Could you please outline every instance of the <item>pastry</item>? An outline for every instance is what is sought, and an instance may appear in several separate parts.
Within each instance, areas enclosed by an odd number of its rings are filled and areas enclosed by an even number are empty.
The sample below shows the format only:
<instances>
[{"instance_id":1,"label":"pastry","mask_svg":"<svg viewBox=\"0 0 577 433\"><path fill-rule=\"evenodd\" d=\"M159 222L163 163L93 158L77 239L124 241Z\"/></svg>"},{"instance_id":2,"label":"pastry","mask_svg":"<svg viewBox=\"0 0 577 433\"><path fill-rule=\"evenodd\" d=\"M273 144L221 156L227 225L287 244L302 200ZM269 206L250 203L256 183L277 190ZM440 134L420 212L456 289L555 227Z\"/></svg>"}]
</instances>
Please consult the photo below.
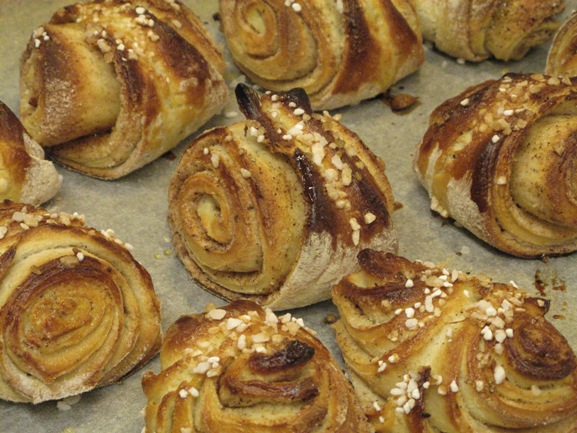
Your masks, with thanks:
<instances>
[{"instance_id":1,"label":"pastry","mask_svg":"<svg viewBox=\"0 0 577 433\"><path fill-rule=\"evenodd\" d=\"M7 199L35 205L39 205L53 198L60 190L62 179L51 161L46 160L42 147L30 137L15 114L4 103L0 102L0 201Z\"/></svg>"},{"instance_id":2,"label":"pastry","mask_svg":"<svg viewBox=\"0 0 577 433\"><path fill-rule=\"evenodd\" d=\"M250 87L241 84L236 88L239 105L248 120L207 131L190 143L184 152L170 182L168 218L177 254L191 274L203 287L228 300L247 298L275 310L304 306L330 298L330 287L354 268L356 254L365 246L391 251L397 249L397 237L391 217L394 201L382 161L371 152L354 133L328 114L313 114L306 95L302 90L260 95Z\"/></svg>"},{"instance_id":3,"label":"pastry","mask_svg":"<svg viewBox=\"0 0 577 433\"><path fill-rule=\"evenodd\" d=\"M0 206L0 398L9 401L39 403L44 401L60 399L119 381L146 363L158 352L160 345L160 312L150 275L131 255L128 245L115 238L110 230L102 231L86 226L82 216L64 213L52 214L41 208L5 201Z\"/></svg>"},{"instance_id":4,"label":"pastry","mask_svg":"<svg viewBox=\"0 0 577 433\"><path fill-rule=\"evenodd\" d=\"M288 0L265 1L261 0L220 0L220 18L224 35L234 62L244 74L261 87L275 91L287 91L293 88L303 88L309 95L313 109L330 109L360 102L384 92L401 79L419 69L424 60L424 54L419 26L414 9L410 0L381 0L377 2L350 0L341 1L327 0L302 1Z\"/></svg>"},{"instance_id":5,"label":"pastry","mask_svg":"<svg viewBox=\"0 0 577 433\"><path fill-rule=\"evenodd\" d=\"M338 345L342 350L344 360L365 411L376 432L413 433L419 432L498 433L512 432L535 433L567 433L577 431L577 359L568 342L544 316L549 308L548 301L530 296L512 282L508 284L497 283L485 276L465 274L428 263L416 262L388 253L366 250L359 254L360 272L345 277L333 290L333 300L339 311L340 318L334 325Z\"/></svg>"},{"instance_id":6,"label":"pastry","mask_svg":"<svg viewBox=\"0 0 577 433\"><path fill-rule=\"evenodd\" d=\"M468 61L477 62L492 58L508 61L522 59L533 47L543 44L551 38L560 25L554 17L564 9L564 0L414 0L414 4L425 40L433 43L436 49L453 57Z\"/></svg>"},{"instance_id":7,"label":"pastry","mask_svg":"<svg viewBox=\"0 0 577 433\"><path fill-rule=\"evenodd\" d=\"M47 23L35 30L25 50L21 64L21 120L30 135L44 147L51 158L72 169L97 178L117 179L149 163L175 146L221 110L227 100L228 90L223 78L224 61L212 38L197 17L179 1L147 0L97 0L92 2L78 3L58 10Z\"/></svg>"},{"instance_id":8,"label":"pastry","mask_svg":"<svg viewBox=\"0 0 577 433\"><path fill-rule=\"evenodd\" d=\"M577 13L574 12L562 25L556 33L548 52L546 63L545 73L549 75L558 76L577 76Z\"/></svg>"},{"instance_id":9,"label":"pastry","mask_svg":"<svg viewBox=\"0 0 577 433\"><path fill-rule=\"evenodd\" d=\"M368 425L351 386L333 356L302 322L288 313L278 318L270 309L263 309L250 301L235 301L221 308L210 308L206 313L181 316L167 331L160 353L161 370L157 375L149 371L143 375L142 385L148 401L145 412L146 433L178 432L258 433L262 432L369 433Z\"/></svg>"},{"instance_id":10,"label":"pastry","mask_svg":"<svg viewBox=\"0 0 577 433\"><path fill-rule=\"evenodd\" d=\"M505 253L526 258L568 253L577 250L577 145L574 136L577 126L576 106L577 80L539 75L509 74L500 79L483 82L446 101L434 110L430 118L430 125L415 155L415 168L419 178L431 197L431 208L442 216L454 219L481 239Z\"/></svg>"}]
</instances>

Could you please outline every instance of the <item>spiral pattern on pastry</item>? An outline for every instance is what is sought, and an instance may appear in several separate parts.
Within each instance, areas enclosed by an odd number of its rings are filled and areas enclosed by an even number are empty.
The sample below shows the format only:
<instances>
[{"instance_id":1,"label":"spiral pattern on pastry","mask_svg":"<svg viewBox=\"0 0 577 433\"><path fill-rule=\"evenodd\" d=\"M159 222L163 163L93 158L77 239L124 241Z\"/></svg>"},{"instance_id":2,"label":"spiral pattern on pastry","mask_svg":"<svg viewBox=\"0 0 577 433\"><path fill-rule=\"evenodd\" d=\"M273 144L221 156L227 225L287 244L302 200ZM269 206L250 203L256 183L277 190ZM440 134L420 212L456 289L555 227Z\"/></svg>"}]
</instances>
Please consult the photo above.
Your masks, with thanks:
<instances>
[{"instance_id":1,"label":"spiral pattern on pastry","mask_svg":"<svg viewBox=\"0 0 577 433\"><path fill-rule=\"evenodd\" d=\"M545 73L554 76L577 76L577 13L574 12L561 26L555 35L549 49L546 64Z\"/></svg>"},{"instance_id":2,"label":"spiral pattern on pastry","mask_svg":"<svg viewBox=\"0 0 577 433\"><path fill-rule=\"evenodd\" d=\"M330 298L330 287L354 268L358 251L367 246L388 251L396 250L397 240L391 217L394 205L391 188L384 172L384 164L361 141L357 136L329 115L313 114L303 90L260 95L248 86L238 85L237 92L239 103L248 120L205 132L187 147L172 178L169 190L169 220L177 253L193 277L205 288L226 299L248 298L276 310L299 307Z\"/></svg>"},{"instance_id":3,"label":"spiral pattern on pastry","mask_svg":"<svg viewBox=\"0 0 577 433\"><path fill-rule=\"evenodd\" d=\"M23 55L21 67L21 120L34 139L47 149L53 159L70 168L94 177L109 179L119 178L147 164L175 146L221 110L228 98L228 89L222 76L225 67L223 58L211 36L197 17L179 1L145 0L98 0L65 7L56 12L50 20L34 32Z\"/></svg>"},{"instance_id":4,"label":"spiral pattern on pastry","mask_svg":"<svg viewBox=\"0 0 577 433\"><path fill-rule=\"evenodd\" d=\"M577 104L577 80L539 75L510 74L498 80L488 81L472 87L437 107L431 115L429 127L415 155L415 166L419 179L431 196L431 208L442 216L454 219L481 239L502 251L515 256L527 258L568 253L577 250Z\"/></svg>"},{"instance_id":5,"label":"spiral pattern on pastry","mask_svg":"<svg viewBox=\"0 0 577 433\"><path fill-rule=\"evenodd\" d=\"M492 58L508 61L522 59L532 48L544 43L550 39L559 27L559 23L555 19L555 15L561 12L565 6L563 0L415 0L414 4L425 40L433 43L437 49L453 57L473 62L477 62Z\"/></svg>"},{"instance_id":6,"label":"spiral pattern on pastry","mask_svg":"<svg viewBox=\"0 0 577 433\"><path fill-rule=\"evenodd\" d=\"M101 232L86 226L81 216L62 213L52 214L43 209L5 201L0 207L0 398L11 401L36 403L64 398L119 381L146 363L158 352L160 345L160 310L149 274L132 256L127 246L113 236L110 231Z\"/></svg>"},{"instance_id":7,"label":"spiral pattern on pastry","mask_svg":"<svg viewBox=\"0 0 577 433\"><path fill-rule=\"evenodd\" d=\"M168 328L160 353L161 370L157 375L149 371L143 375L142 385L148 400L145 414L146 432L158 433L179 431L196 432L258 433L275 431L308 433L335 432L369 432L367 422L360 408L353 390L333 356L302 322L288 313L280 317L250 301L233 301L222 308L207 308L207 313L182 316Z\"/></svg>"},{"instance_id":8,"label":"spiral pattern on pastry","mask_svg":"<svg viewBox=\"0 0 577 433\"><path fill-rule=\"evenodd\" d=\"M389 253L366 250L359 254L360 271L344 278L333 290L333 299L341 317L335 325L337 343L341 347L345 363L371 422L379 432L443 432L478 433L523 431L528 432L573 432L577 427L577 359L568 342L544 317L549 307L548 301L531 297L512 283L504 284L494 282L487 276L468 275L429 263L413 262Z\"/></svg>"},{"instance_id":9,"label":"spiral pattern on pastry","mask_svg":"<svg viewBox=\"0 0 577 433\"><path fill-rule=\"evenodd\" d=\"M5 103L0 102L0 201L9 200L35 205L39 205L54 197L60 189L62 180L53 163L45 159L45 155L41 146L29 136L16 116Z\"/></svg>"},{"instance_id":10,"label":"spiral pattern on pastry","mask_svg":"<svg viewBox=\"0 0 577 433\"><path fill-rule=\"evenodd\" d=\"M376 3L356 0L314 0L303 2L279 0L220 0L220 17L225 38L234 62L253 82L268 90L287 91L293 88L302 88L308 93L313 109L329 109L356 103L375 96L385 91L402 78L418 70L424 60L424 55L418 21L412 3L406 0L380 0Z\"/></svg>"}]
</instances>

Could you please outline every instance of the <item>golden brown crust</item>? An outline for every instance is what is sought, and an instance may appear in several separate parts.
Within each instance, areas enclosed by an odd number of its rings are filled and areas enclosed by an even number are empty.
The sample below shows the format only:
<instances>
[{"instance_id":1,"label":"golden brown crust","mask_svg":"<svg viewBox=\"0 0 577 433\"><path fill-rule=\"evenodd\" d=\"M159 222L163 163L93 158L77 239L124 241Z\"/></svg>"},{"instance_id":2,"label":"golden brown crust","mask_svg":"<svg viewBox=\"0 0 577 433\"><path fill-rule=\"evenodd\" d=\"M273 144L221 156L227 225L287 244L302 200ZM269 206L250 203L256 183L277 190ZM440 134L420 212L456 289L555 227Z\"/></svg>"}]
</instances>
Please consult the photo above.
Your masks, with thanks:
<instances>
[{"instance_id":1,"label":"golden brown crust","mask_svg":"<svg viewBox=\"0 0 577 433\"><path fill-rule=\"evenodd\" d=\"M25 176L26 170L30 164L30 156L24 151L24 129L12 111L4 104L0 102L0 141L3 150L2 157L3 165L4 170L8 171L8 179L12 179L12 182L8 182L7 199L13 200L19 196L22 190L22 186L25 180ZM10 195L10 189L14 191Z\"/></svg>"},{"instance_id":2,"label":"golden brown crust","mask_svg":"<svg viewBox=\"0 0 577 433\"><path fill-rule=\"evenodd\" d=\"M512 75L497 80L484 82L441 104L431 115L429 127L415 155L415 169L432 200L431 208L445 217L453 218L477 236L502 251L520 257L534 257L567 253L577 250L577 212L576 179L577 167L576 114L577 81L538 75Z\"/></svg>"},{"instance_id":3,"label":"golden brown crust","mask_svg":"<svg viewBox=\"0 0 577 433\"><path fill-rule=\"evenodd\" d=\"M564 0L515 0L511 1L495 0L415 0L414 3L423 33L424 39L435 44L437 49L456 58L477 62L493 57L502 60L518 60L525 56L530 49L549 40L559 26L553 17L564 9Z\"/></svg>"},{"instance_id":4,"label":"golden brown crust","mask_svg":"<svg viewBox=\"0 0 577 433\"><path fill-rule=\"evenodd\" d=\"M555 35L548 53L545 73L554 76L577 76L577 13L573 13L561 26Z\"/></svg>"},{"instance_id":5,"label":"golden brown crust","mask_svg":"<svg viewBox=\"0 0 577 433\"><path fill-rule=\"evenodd\" d=\"M313 114L304 93L300 91L275 94L259 95L247 86L239 86L239 105L250 120L208 131L188 145L173 176L169 189L169 221L178 255L191 273L202 285L225 299L249 298L276 310L308 305L329 298L330 287L355 267L355 255L366 245L394 252L397 242L391 216L394 204L391 188L384 173L384 164L360 140L356 135L330 116Z\"/></svg>"},{"instance_id":6,"label":"golden brown crust","mask_svg":"<svg viewBox=\"0 0 577 433\"><path fill-rule=\"evenodd\" d=\"M106 232L100 232L85 225L82 217L68 214L51 214L43 209L5 201L0 207L0 301L0 328L2 332L0 343L0 398L13 401L39 403L44 401L60 399L119 381L146 363L158 352L160 345L160 310L149 274L132 256L126 246Z\"/></svg>"},{"instance_id":7,"label":"golden brown crust","mask_svg":"<svg viewBox=\"0 0 577 433\"><path fill-rule=\"evenodd\" d=\"M370 421L378 432L449 432L478 433L523 431L568 433L577 430L577 359L568 342L544 317L548 309L548 301L531 297L512 283L507 285L494 282L486 276L471 276L428 263L412 262L401 257L366 249L359 254L360 272L347 276L333 289L333 300L339 310L340 319L335 325L337 341L343 352L344 360Z\"/></svg>"},{"instance_id":8,"label":"golden brown crust","mask_svg":"<svg viewBox=\"0 0 577 433\"><path fill-rule=\"evenodd\" d=\"M0 101L0 201L7 199L37 205L44 203L56 195L60 189L61 183L60 176L51 162L44 159L44 153L41 147L35 141L31 139L14 113L4 104Z\"/></svg>"},{"instance_id":9,"label":"golden brown crust","mask_svg":"<svg viewBox=\"0 0 577 433\"><path fill-rule=\"evenodd\" d=\"M161 370L158 374L146 372L141 383L148 400L145 417L146 431L158 433L178 431L199 432L249 432L253 433L268 432L349 432L368 433L369 429L352 389L332 355L303 323L289 314L279 317L249 301L235 301L221 308L210 308L207 313L182 316L168 328L160 354Z\"/></svg>"},{"instance_id":10,"label":"golden brown crust","mask_svg":"<svg viewBox=\"0 0 577 433\"><path fill-rule=\"evenodd\" d=\"M309 95L313 109L328 109L356 103L385 91L396 82L417 70L424 61L424 56L418 22L411 2L406 0L383 0L372 2L345 0L341 2L318 0L303 2L270 1L254 0L244 1L220 0L220 16L225 37L235 63L251 80L266 89L277 91L287 91L296 87L304 88Z\"/></svg>"},{"instance_id":11,"label":"golden brown crust","mask_svg":"<svg viewBox=\"0 0 577 433\"><path fill-rule=\"evenodd\" d=\"M52 158L73 169L95 177L110 179L119 178L147 164L175 146L222 109L227 99L228 91L223 79L224 61L210 35L196 16L178 1L169 3L155 0L127 2L116 0L98 0L69 6L58 10L50 21L35 31L22 58L21 73L21 116L23 124L41 145L48 147Z\"/></svg>"}]
</instances>

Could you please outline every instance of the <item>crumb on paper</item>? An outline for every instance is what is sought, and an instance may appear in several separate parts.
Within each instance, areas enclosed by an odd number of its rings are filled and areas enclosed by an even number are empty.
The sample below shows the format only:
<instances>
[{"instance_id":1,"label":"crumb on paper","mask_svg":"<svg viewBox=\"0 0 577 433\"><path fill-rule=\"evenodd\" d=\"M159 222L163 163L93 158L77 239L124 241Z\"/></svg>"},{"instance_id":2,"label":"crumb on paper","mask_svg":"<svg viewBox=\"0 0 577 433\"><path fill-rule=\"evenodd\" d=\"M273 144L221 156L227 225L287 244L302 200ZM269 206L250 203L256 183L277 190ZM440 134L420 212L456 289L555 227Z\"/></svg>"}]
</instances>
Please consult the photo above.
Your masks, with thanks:
<instances>
[{"instance_id":1,"label":"crumb on paper","mask_svg":"<svg viewBox=\"0 0 577 433\"><path fill-rule=\"evenodd\" d=\"M383 101L389 105L391 109L395 112L404 112L407 110L414 108L418 105L419 99L418 97L405 93L399 93L395 95L391 94L390 92L386 92L383 96Z\"/></svg>"},{"instance_id":2,"label":"crumb on paper","mask_svg":"<svg viewBox=\"0 0 577 433\"><path fill-rule=\"evenodd\" d=\"M73 396L67 397L61 400L57 401L57 406L58 410L62 411L66 411L71 409L73 405L77 404L80 401L81 397L80 395L77 395ZM67 428L64 432L68 431L72 432L74 430L67 430L71 428Z\"/></svg>"},{"instance_id":3,"label":"crumb on paper","mask_svg":"<svg viewBox=\"0 0 577 433\"><path fill-rule=\"evenodd\" d=\"M332 324L336 322L338 319L338 318L335 314L331 313L328 313L325 318L324 321L324 323L328 324Z\"/></svg>"}]
</instances>

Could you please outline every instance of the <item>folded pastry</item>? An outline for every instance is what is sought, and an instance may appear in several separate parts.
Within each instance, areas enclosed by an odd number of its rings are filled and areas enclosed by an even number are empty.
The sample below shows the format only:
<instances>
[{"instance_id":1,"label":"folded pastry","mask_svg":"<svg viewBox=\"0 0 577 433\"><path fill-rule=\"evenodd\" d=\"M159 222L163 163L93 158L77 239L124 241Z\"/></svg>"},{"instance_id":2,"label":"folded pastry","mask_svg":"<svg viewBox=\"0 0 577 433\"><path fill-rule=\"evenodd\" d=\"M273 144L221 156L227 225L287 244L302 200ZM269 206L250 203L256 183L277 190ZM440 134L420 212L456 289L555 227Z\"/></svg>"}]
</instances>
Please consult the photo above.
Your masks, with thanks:
<instances>
[{"instance_id":1,"label":"folded pastry","mask_svg":"<svg viewBox=\"0 0 577 433\"><path fill-rule=\"evenodd\" d=\"M432 201L431 208L443 216L452 218L483 240L506 253L526 258L567 253L577 250L577 143L574 138L577 127L577 81L540 75L512 75L478 84L440 105L431 114L430 125L415 155L415 168Z\"/></svg>"},{"instance_id":2,"label":"folded pastry","mask_svg":"<svg viewBox=\"0 0 577 433\"><path fill-rule=\"evenodd\" d=\"M554 37L548 53L545 72L547 74L555 76L577 76L577 13L574 12L562 25L557 32Z\"/></svg>"},{"instance_id":3,"label":"folded pastry","mask_svg":"<svg viewBox=\"0 0 577 433\"><path fill-rule=\"evenodd\" d=\"M54 197L60 189L62 180L52 162L46 160L42 147L30 137L15 114L4 103L0 102L0 201L7 199L35 205L39 205Z\"/></svg>"},{"instance_id":4,"label":"folded pastry","mask_svg":"<svg viewBox=\"0 0 577 433\"><path fill-rule=\"evenodd\" d=\"M289 314L278 317L270 310L262 308L250 301L236 301L222 308L211 308L207 313L182 316L168 328L160 353L161 371L157 375L149 371L143 375L142 385L148 401L145 413L146 433L183 432L223 432L250 433L271 432L328 433L347 432L369 433L368 425L351 386L331 354L303 323Z\"/></svg>"},{"instance_id":5,"label":"folded pastry","mask_svg":"<svg viewBox=\"0 0 577 433\"><path fill-rule=\"evenodd\" d=\"M255 83L266 89L277 91L286 91L296 87L304 88L310 98L313 109L328 109L356 103L382 93L402 78L418 70L424 60L424 55L418 21L410 0L382 0L377 2L320 0L306 1L220 0L220 18L224 35L233 59L237 66Z\"/></svg>"},{"instance_id":6,"label":"folded pastry","mask_svg":"<svg viewBox=\"0 0 577 433\"><path fill-rule=\"evenodd\" d=\"M5 201L0 207L0 398L5 400L37 403L64 398L119 381L146 363L158 352L160 345L160 327L159 306L149 274L132 256L127 245L115 238L110 230L100 232L86 225L81 216L62 213L52 214L41 208Z\"/></svg>"},{"instance_id":7,"label":"folded pastry","mask_svg":"<svg viewBox=\"0 0 577 433\"><path fill-rule=\"evenodd\" d=\"M549 306L548 301L530 296L512 283L500 284L485 276L469 275L428 263L415 262L387 253L365 250L359 254L360 272L345 277L332 291L341 318L335 323L336 336L352 381L370 420L377 432L441 432L478 433L482 432L569 433L577 430L577 359L567 340L544 318Z\"/></svg>"},{"instance_id":8,"label":"folded pastry","mask_svg":"<svg viewBox=\"0 0 577 433\"><path fill-rule=\"evenodd\" d=\"M21 121L32 137L48 150L51 158L75 170L94 177L109 179L119 178L145 165L172 148L221 110L226 101L228 91L223 79L224 61L213 40L198 18L179 1L147 0L99 0L68 6L57 11L49 21L34 32L23 55L21 66Z\"/></svg>"},{"instance_id":9,"label":"folded pastry","mask_svg":"<svg viewBox=\"0 0 577 433\"><path fill-rule=\"evenodd\" d=\"M395 252L398 239L391 218L394 202L383 162L370 151L355 134L329 115L313 114L306 95L302 90L261 95L246 85L238 85L237 90L239 105L248 119L225 127L214 128L192 141L184 152L170 183L168 217L177 253L193 277L205 288L226 299L247 298L276 310L299 307L330 298L330 287L356 267L356 254L365 246Z\"/></svg>"},{"instance_id":10,"label":"folded pastry","mask_svg":"<svg viewBox=\"0 0 577 433\"><path fill-rule=\"evenodd\" d=\"M490 58L508 61L521 59L532 48L549 40L560 26L554 16L564 9L563 0L414 0L414 4L425 40L433 43L437 49L453 57L473 62L477 62Z\"/></svg>"}]
</instances>

